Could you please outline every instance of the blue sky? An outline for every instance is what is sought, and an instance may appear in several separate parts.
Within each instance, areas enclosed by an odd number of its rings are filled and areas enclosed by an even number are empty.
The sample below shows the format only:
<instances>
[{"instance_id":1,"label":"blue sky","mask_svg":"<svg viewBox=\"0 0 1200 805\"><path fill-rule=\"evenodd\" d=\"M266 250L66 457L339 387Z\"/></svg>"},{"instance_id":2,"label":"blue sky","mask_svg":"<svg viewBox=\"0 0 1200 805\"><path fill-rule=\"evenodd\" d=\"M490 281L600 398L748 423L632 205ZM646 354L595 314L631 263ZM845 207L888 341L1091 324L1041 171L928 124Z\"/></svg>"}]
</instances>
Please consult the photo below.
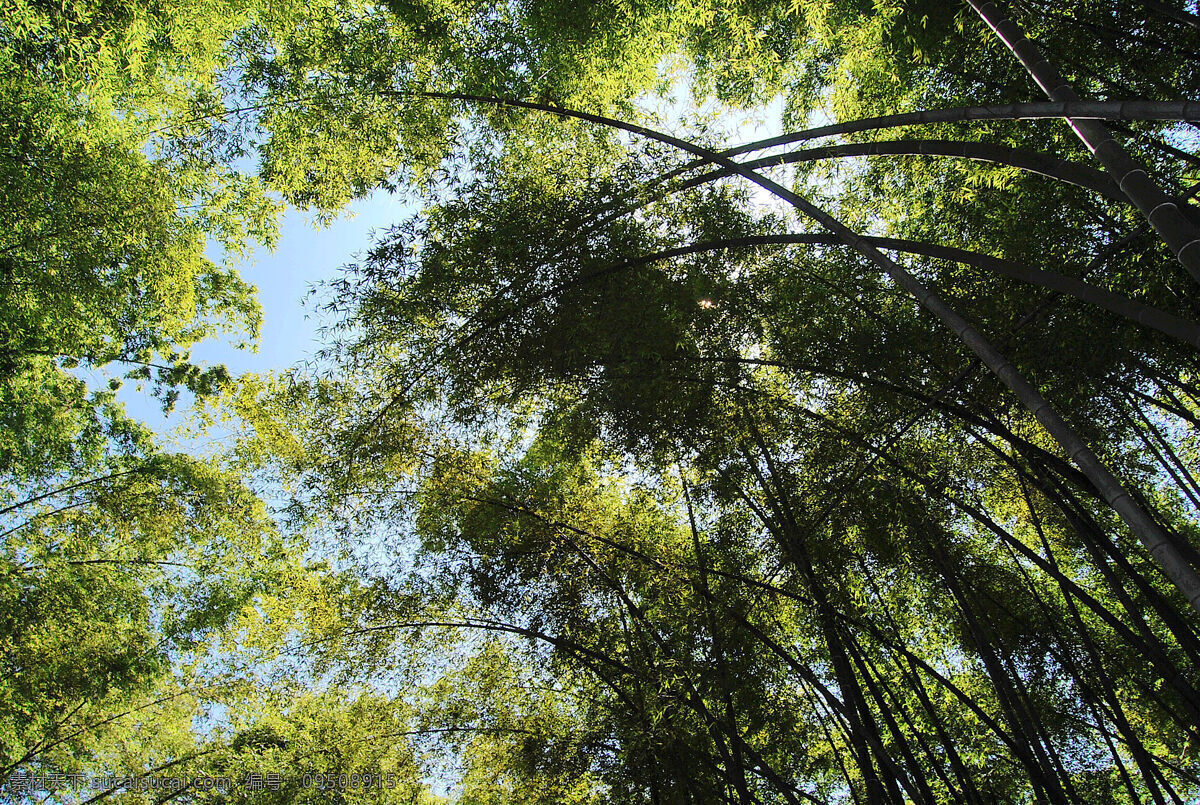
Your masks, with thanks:
<instances>
[{"instance_id":1,"label":"blue sky","mask_svg":"<svg viewBox=\"0 0 1200 805\"><path fill-rule=\"evenodd\" d=\"M289 208L282 221L278 248L273 252L258 247L247 259L234 265L245 280L256 286L263 315L258 352L234 348L235 336L203 341L191 351L191 361L206 366L224 364L234 376L247 372L263 372L286 369L312 356L318 348L316 329L320 325L311 309L302 304L311 286L336 275L339 268L354 259L354 255L371 245L371 231L383 229L411 214L411 210L387 192L380 192L353 204L329 227L316 228L311 215ZM181 425L189 401L183 397L171 417L162 416L160 404L145 390L139 391L134 383L125 383L119 395L130 414L162 432Z\"/></svg>"},{"instance_id":2,"label":"blue sky","mask_svg":"<svg viewBox=\"0 0 1200 805\"><path fill-rule=\"evenodd\" d=\"M353 204L330 226L318 229L312 222L312 215L289 209L282 222L278 250L272 253L260 248L244 263L237 266L243 278L257 287L263 311L263 322L258 353L234 349L229 339L204 341L193 350L192 359L205 363L223 362L234 373L284 368L310 356L316 349L316 322L310 310L301 304L311 286L335 275L340 267L354 259L355 254L371 245L371 231L384 228L411 214L411 210L386 192L378 192L368 198Z\"/></svg>"}]
</instances>

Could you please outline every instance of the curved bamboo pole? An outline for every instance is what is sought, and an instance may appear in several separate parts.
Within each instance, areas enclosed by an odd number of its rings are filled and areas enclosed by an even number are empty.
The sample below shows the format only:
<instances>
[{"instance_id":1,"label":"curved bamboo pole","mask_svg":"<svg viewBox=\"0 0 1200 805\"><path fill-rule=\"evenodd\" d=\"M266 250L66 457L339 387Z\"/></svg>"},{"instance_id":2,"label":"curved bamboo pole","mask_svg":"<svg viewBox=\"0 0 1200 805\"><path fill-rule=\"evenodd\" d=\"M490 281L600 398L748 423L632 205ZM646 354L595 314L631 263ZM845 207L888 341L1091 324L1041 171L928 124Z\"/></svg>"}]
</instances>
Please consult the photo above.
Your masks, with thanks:
<instances>
[{"instance_id":1,"label":"curved bamboo pole","mask_svg":"<svg viewBox=\"0 0 1200 805\"><path fill-rule=\"evenodd\" d=\"M1082 101L1067 103L1037 102L1018 104L960 107L895 114L861 119L811 128L746 143L716 152L723 157L730 157L754 151L827 137L869 131L876 131L918 125L980 121L1001 121L1040 119L1159 120L1200 122L1200 101L1173 101L1167 102L1131 100L1127 101ZM656 182L661 183L700 167L709 160L696 159L659 177ZM769 158L763 164L771 164ZM1045 154L1039 157L1049 159Z\"/></svg>"},{"instance_id":2,"label":"curved bamboo pole","mask_svg":"<svg viewBox=\"0 0 1200 805\"><path fill-rule=\"evenodd\" d=\"M741 162L744 166L754 169L811 160L848 156L897 155L938 156L969 159L1008 166L1094 191L1111 200L1124 204L1130 203L1114 182L1102 172L1083 164L1059 159L1040 152L974 141L953 141L906 139L890 141L846 144L798 150ZM637 193L631 193L602 205L600 212L581 231L587 232L622 215L633 211L650 200L660 200L669 194L682 191L712 180L732 175L732 171L717 169L670 186L654 196L648 196L648 190L668 184L673 179L703 165L703 161L694 161L645 182ZM626 203L636 196L642 197L636 204Z\"/></svg>"},{"instance_id":3,"label":"curved bamboo pole","mask_svg":"<svg viewBox=\"0 0 1200 805\"><path fill-rule=\"evenodd\" d=\"M919 125L981 121L1007 121L1028 119L1121 120L1200 121L1200 101L1157 101L1127 100L1113 101L1037 102L1001 105L952 107L938 110L928 110L867 118L822 126L776 136L744 144L717 152L723 157L830 136ZM693 163L693 167L706 161L701 159Z\"/></svg>"},{"instance_id":4,"label":"curved bamboo pole","mask_svg":"<svg viewBox=\"0 0 1200 805\"><path fill-rule=\"evenodd\" d=\"M1067 116L1068 122L1081 140L1114 178L1124 194L1135 204L1186 270L1200 283L1200 229L1185 216L1174 201L1151 180L1147 172L1113 137L1102 121ZM1044 92L1054 101L1066 103L1080 102L1079 96L1014 22L991 1L967 0L970 5L1013 53Z\"/></svg>"},{"instance_id":5,"label":"curved bamboo pole","mask_svg":"<svg viewBox=\"0 0 1200 805\"><path fill-rule=\"evenodd\" d=\"M1017 262L959 248L897 238L867 236L863 239L878 249L909 253L957 262L1071 296L1087 304L1107 310L1139 324L1159 331L1187 345L1200 348L1200 325L1127 297L1067 276L1026 266ZM845 245L842 240L832 235L817 233L789 233L785 234L751 236L699 242L621 261L571 279L533 297L525 302L526 307L549 298L572 286L590 280L651 263L702 252L726 249L751 248L767 245ZM499 324L499 319L490 319L485 324Z\"/></svg>"},{"instance_id":6,"label":"curved bamboo pole","mask_svg":"<svg viewBox=\"0 0 1200 805\"><path fill-rule=\"evenodd\" d=\"M1126 524L1193 608L1200 614L1200 576L1177 551L1167 533L1133 498L1121 483L1044 397L994 345L908 271L881 252L865 238L798 194L710 149L639 125L602 116L534 102L458 93L422 92L401 94L438 100L455 101L525 109L591 122L664 143L731 170L795 207L875 264L955 333L1013 393L1089 479L1104 499ZM1199 113L1200 104L1193 104Z\"/></svg>"},{"instance_id":7,"label":"curved bamboo pole","mask_svg":"<svg viewBox=\"0 0 1200 805\"><path fill-rule=\"evenodd\" d=\"M1013 167L1091 190L1117 202L1130 203L1112 179L1089 166L1055 158L1033 151L980 142L913 139L891 141L843 144L798 150L741 162L743 166L752 169L831 158L894 155L933 156L961 158ZM723 169L706 173L681 183L678 189L685 189L719 177L731 175L730 171Z\"/></svg>"}]
</instances>

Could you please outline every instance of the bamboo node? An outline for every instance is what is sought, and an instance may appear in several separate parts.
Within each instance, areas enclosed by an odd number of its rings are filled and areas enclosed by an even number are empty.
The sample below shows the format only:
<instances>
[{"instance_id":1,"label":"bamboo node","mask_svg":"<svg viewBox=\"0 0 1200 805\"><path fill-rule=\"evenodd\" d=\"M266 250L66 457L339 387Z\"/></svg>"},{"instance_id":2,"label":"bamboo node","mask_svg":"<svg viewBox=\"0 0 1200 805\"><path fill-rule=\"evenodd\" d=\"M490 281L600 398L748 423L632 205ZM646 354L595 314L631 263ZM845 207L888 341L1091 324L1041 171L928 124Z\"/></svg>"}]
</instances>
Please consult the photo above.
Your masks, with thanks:
<instances>
[{"instance_id":1,"label":"bamboo node","mask_svg":"<svg viewBox=\"0 0 1200 805\"><path fill-rule=\"evenodd\" d=\"M1176 254L1177 258L1182 259L1183 252L1194 246L1200 244L1200 238L1192 240L1185 244L1180 248Z\"/></svg>"},{"instance_id":2,"label":"bamboo node","mask_svg":"<svg viewBox=\"0 0 1200 805\"><path fill-rule=\"evenodd\" d=\"M1125 185L1128 180L1135 174L1140 173L1144 176L1148 176L1147 172L1143 169L1139 168L1134 168L1126 173L1119 181L1118 185L1123 192L1127 192Z\"/></svg>"},{"instance_id":3,"label":"bamboo node","mask_svg":"<svg viewBox=\"0 0 1200 805\"><path fill-rule=\"evenodd\" d=\"M1169 207L1176 210L1178 209L1175 203L1171 201L1165 201L1156 206L1148 213L1147 218L1153 223L1154 216L1165 207Z\"/></svg>"}]
</instances>

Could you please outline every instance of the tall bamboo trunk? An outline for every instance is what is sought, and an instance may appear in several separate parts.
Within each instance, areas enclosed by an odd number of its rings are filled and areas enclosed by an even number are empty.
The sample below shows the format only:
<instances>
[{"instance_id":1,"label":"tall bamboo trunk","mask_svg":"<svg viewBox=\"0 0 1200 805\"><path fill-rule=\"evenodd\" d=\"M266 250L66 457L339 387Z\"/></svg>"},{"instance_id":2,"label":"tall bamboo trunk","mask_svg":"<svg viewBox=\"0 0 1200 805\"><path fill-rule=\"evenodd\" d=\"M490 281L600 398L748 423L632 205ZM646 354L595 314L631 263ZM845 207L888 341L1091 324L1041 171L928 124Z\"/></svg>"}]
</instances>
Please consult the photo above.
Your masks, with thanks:
<instances>
[{"instance_id":1,"label":"tall bamboo trunk","mask_svg":"<svg viewBox=\"0 0 1200 805\"><path fill-rule=\"evenodd\" d=\"M1109 172L1127 197L1135 204L1186 270L1200 283L1200 229L1189 221L1177 204L1151 180L1146 170L1114 139L1107 126L1099 120L1068 118L1068 122L1083 142ZM1023 33L1020 28L993 3L967 0L971 6L1014 54L1039 86L1053 101L1074 102L1081 100L1079 96Z\"/></svg>"}]
</instances>

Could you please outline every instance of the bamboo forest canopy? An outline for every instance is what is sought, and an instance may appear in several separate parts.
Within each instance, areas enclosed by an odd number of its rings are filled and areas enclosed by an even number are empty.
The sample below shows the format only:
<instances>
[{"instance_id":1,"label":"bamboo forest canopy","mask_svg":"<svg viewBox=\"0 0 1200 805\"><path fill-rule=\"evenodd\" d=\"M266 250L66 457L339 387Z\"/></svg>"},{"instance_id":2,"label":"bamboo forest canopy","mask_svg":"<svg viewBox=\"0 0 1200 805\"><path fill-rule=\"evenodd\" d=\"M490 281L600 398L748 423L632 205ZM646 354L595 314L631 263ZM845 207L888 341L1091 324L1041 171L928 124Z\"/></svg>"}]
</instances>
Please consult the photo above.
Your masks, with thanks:
<instances>
[{"instance_id":1,"label":"bamboo forest canopy","mask_svg":"<svg viewBox=\"0 0 1200 805\"><path fill-rule=\"evenodd\" d=\"M7 801L193 803L1134 803L1182 804L1200 795L1200 181L1200 11L1185 0L930 2L923 0L310 1L153 3L15 1L0 22L0 239L0 790ZM193 346L214 336L252 347L262 313L238 260L276 242L286 208L329 222L350 203L382 192L402 197L410 214L372 237L318 289L324 349L307 368L238 377L191 360ZM130 417L116 395L122 385L190 411L192 439L179 443ZM729 122L779 99L783 135L750 143Z\"/></svg>"}]
</instances>

